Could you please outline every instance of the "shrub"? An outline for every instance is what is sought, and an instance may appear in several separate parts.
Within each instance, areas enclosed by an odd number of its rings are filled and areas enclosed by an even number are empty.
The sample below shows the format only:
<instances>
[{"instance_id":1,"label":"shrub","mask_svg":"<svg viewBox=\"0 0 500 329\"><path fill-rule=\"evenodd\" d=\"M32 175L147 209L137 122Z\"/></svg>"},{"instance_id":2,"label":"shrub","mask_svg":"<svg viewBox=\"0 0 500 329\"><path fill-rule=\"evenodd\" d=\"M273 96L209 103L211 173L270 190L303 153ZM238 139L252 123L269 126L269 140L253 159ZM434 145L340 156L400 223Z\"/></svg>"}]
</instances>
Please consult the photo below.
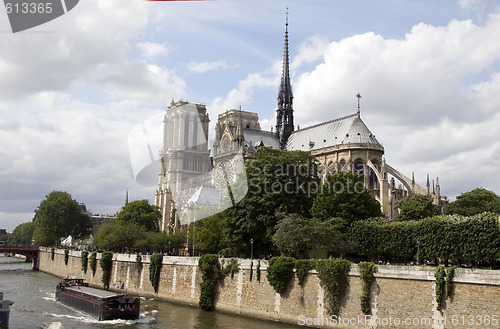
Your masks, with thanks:
<instances>
[{"instance_id":1,"label":"shrub","mask_svg":"<svg viewBox=\"0 0 500 329\"><path fill-rule=\"evenodd\" d=\"M281 257L274 257L270 260L269 265L267 269L267 277L268 281L277 293L281 294L286 291L287 288L293 275L293 270L295 263L295 259L291 257L279 256Z\"/></svg>"},{"instance_id":2,"label":"shrub","mask_svg":"<svg viewBox=\"0 0 500 329\"><path fill-rule=\"evenodd\" d=\"M436 268L435 277L435 291L436 295L435 296L437 304L436 310L441 311L442 309L442 303L445 297L446 297L445 282L445 277L446 275L444 267L440 266Z\"/></svg>"},{"instance_id":3,"label":"shrub","mask_svg":"<svg viewBox=\"0 0 500 329\"><path fill-rule=\"evenodd\" d=\"M154 289L154 293L158 293L158 289L159 285L161 270L163 258L164 254L155 254L151 256L150 261L150 281Z\"/></svg>"},{"instance_id":4,"label":"shrub","mask_svg":"<svg viewBox=\"0 0 500 329\"><path fill-rule=\"evenodd\" d=\"M377 271L377 267L374 263L370 262L361 262L358 264L360 275L360 277L363 282L363 291L361 297L360 296L361 302L361 309L364 314L369 314L371 310L370 302L371 300L371 287L372 283L375 279L374 275Z\"/></svg>"},{"instance_id":5,"label":"shrub","mask_svg":"<svg viewBox=\"0 0 500 329\"><path fill-rule=\"evenodd\" d=\"M92 272L92 276L96 276L95 275L97 264L97 252L95 251L93 251L90 256L89 259L89 264Z\"/></svg>"},{"instance_id":6,"label":"shrub","mask_svg":"<svg viewBox=\"0 0 500 329\"><path fill-rule=\"evenodd\" d=\"M64 261L65 265L68 265L69 255L69 249L65 249L64 252Z\"/></svg>"},{"instance_id":7,"label":"shrub","mask_svg":"<svg viewBox=\"0 0 500 329\"><path fill-rule=\"evenodd\" d=\"M326 260L318 260L317 265L318 277L322 286L326 292L325 301L329 308L329 311L333 314L338 315L340 308L340 302L341 298L344 294L348 284L348 280L347 275L350 269L351 265L349 261L340 259L330 259Z\"/></svg>"},{"instance_id":8,"label":"shrub","mask_svg":"<svg viewBox=\"0 0 500 329\"><path fill-rule=\"evenodd\" d=\"M81 254L81 258L82 270L85 274L87 273L88 261L88 251L82 251Z\"/></svg>"},{"instance_id":9,"label":"shrub","mask_svg":"<svg viewBox=\"0 0 500 329\"><path fill-rule=\"evenodd\" d=\"M224 274L219 264L217 255L213 254L204 254L199 258L198 266L202 274L202 279L199 303L200 308L204 310L211 311L215 309L215 290L217 285L224 276Z\"/></svg>"},{"instance_id":10,"label":"shrub","mask_svg":"<svg viewBox=\"0 0 500 329\"><path fill-rule=\"evenodd\" d=\"M309 271L315 268L316 266L316 261L314 260L308 260L305 259L301 260L296 260L295 264L296 272L297 279L300 286L303 286L306 277Z\"/></svg>"},{"instance_id":11,"label":"shrub","mask_svg":"<svg viewBox=\"0 0 500 329\"><path fill-rule=\"evenodd\" d=\"M139 272L141 271L143 266L142 263L142 259L141 255L137 254L136 257L135 265L135 269Z\"/></svg>"},{"instance_id":12,"label":"shrub","mask_svg":"<svg viewBox=\"0 0 500 329\"><path fill-rule=\"evenodd\" d=\"M111 277L112 263L113 253L109 251L102 253L100 261L100 265L102 270L102 275L101 280L103 284L103 288L107 290L109 289L109 282Z\"/></svg>"}]
</instances>

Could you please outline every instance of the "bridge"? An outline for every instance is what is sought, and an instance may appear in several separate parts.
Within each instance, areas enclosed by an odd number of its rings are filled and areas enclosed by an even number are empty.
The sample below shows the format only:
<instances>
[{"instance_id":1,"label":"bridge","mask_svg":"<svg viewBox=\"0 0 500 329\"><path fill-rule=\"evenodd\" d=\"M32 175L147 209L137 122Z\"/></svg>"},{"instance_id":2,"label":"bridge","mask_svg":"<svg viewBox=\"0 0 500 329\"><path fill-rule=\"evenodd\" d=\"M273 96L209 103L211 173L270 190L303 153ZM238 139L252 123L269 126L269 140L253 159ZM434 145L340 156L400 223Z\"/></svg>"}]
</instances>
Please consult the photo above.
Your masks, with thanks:
<instances>
[{"instance_id":1,"label":"bridge","mask_svg":"<svg viewBox=\"0 0 500 329\"><path fill-rule=\"evenodd\" d=\"M33 261L33 268L34 270L38 270L39 260L39 247L35 246L28 246L30 247L22 246L17 246L1 245L0 248L0 255L1 253L10 254L16 254L25 256L27 261Z\"/></svg>"}]
</instances>

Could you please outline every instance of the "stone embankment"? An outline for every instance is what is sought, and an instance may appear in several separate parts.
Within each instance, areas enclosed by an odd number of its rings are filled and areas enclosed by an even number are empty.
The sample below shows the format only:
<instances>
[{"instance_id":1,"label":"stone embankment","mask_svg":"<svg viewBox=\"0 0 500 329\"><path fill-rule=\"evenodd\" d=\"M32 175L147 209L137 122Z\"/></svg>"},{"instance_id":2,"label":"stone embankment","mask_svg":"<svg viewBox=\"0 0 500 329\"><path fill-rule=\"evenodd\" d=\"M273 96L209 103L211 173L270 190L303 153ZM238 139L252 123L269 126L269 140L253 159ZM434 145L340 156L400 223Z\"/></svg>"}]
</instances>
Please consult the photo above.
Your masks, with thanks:
<instances>
[{"instance_id":1,"label":"stone embankment","mask_svg":"<svg viewBox=\"0 0 500 329\"><path fill-rule=\"evenodd\" d=\"M263 319L316 327L337 328L500 328L500 271L464 269L456 269L451 296L446 299L440 312L436 309L435 268L388 265L380 265L371 288L371 315L367 316L361 312L360 300L362 284L357 266L353 265L349 275L347 290L341 301L341 310L339 316L330 316L325 300L325 291L321 286L315 271L310 271L303 286L298 285L296 277L284 294L277 294L266 278L267 261L260 261L260 281L257 281L256 269L257 261L253 261L252 280L250 274L251 260L238 258L239 270L232 278L228 275L218 289L216 300L216 310ZM137 266L135 254L114 254L110 288L117 291L122 288L131 294L197 306L200 294L201 275L196 257L164 257L161 272L158 294L155 294L149 279L149 256L143 254L141 266ZM79 251L70 251L67 266L64 262L64 250L55 250L53 261L50 249L41 248L39 270L59 277L70 276L84 277L89 284L96 287L102 287L101 279L102 273L99 263L94 277L89 267L86 274L83 270Z\"/></svg>"}]
</instances>

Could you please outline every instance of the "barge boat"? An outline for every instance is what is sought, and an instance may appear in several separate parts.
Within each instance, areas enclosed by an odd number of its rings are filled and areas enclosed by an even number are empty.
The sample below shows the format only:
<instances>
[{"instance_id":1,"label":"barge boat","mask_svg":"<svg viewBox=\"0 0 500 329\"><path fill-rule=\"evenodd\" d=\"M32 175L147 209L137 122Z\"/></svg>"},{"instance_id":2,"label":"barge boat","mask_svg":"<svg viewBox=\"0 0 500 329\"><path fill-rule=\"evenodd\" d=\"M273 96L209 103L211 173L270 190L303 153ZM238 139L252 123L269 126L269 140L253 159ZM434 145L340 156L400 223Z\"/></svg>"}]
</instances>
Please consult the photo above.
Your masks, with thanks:
<instances>
[{"instance_id":1,"label":"barge boat","mask_svg":"<svg viewBox=\"0 0 500 329\"><path fill-rule=\"evenodd\" d=\"M84 279L74 278L64 278L58 285L56 289L56 300L64 304L86 313L100 320L127 319L135 319L139 318L140 304L140 299L126 294L119 294L112 292L88 287L88 284L84 282Z\"/></svg>"}]
</instances>

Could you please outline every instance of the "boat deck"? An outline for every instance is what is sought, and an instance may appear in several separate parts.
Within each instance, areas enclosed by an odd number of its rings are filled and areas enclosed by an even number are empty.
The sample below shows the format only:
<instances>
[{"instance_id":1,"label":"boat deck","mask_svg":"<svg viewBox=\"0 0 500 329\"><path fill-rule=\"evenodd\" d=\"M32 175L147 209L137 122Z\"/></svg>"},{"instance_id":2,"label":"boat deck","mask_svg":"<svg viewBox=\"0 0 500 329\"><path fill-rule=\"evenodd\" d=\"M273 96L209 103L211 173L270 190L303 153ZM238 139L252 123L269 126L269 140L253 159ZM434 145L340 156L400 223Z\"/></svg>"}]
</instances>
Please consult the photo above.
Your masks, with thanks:
<instances>
[{"instance_id":1,"label":"boat deck","mask_svg":"<svg viewBox=\"0 0 500 329\"><path fill-rule=\"evenodd\" d=\"M65 290L69 290L76 291L89 295L104 299L105 298L116 296L121 294L113 292L89 287L81 286L79 287L74 286L70 287L65 287Z\"/></svg>"}]
</instances>

